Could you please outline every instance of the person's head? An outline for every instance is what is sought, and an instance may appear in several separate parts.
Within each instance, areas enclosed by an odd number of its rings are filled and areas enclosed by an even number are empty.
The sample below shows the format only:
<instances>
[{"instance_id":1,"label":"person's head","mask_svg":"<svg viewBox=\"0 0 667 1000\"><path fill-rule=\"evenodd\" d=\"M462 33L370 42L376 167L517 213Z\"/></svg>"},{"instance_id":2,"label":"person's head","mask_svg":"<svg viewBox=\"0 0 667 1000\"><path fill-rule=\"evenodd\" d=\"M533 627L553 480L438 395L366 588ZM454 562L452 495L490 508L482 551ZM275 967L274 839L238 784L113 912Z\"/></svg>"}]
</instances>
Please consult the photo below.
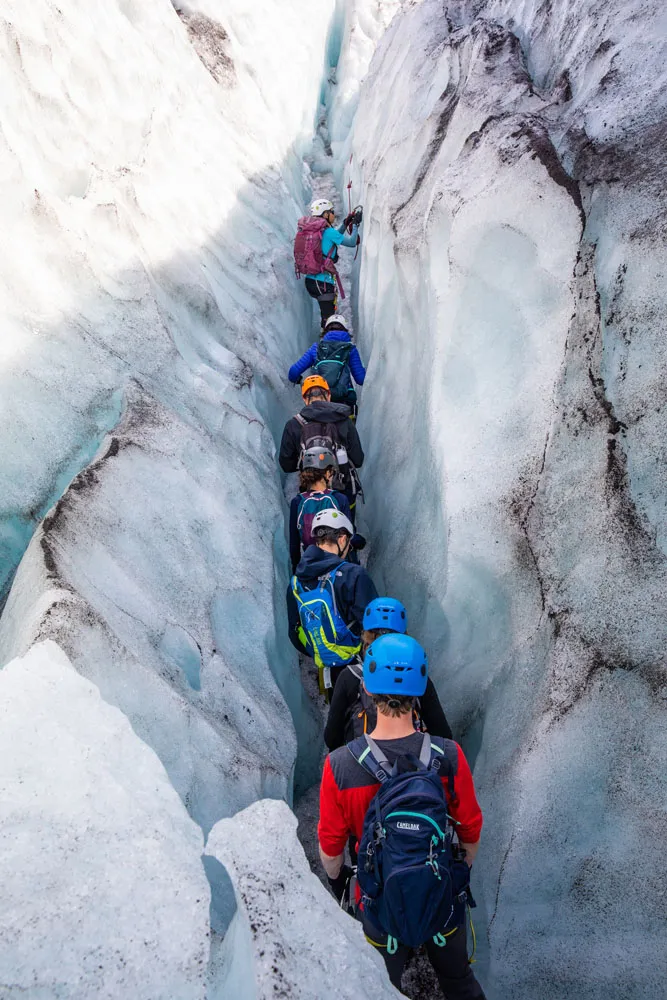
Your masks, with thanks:
<instances>
[{"instance_id":1,"label":"person's head","mask_svg":"<svg viewBox=\"0 0 667 1000\"><path fill-rule=\"evenodd\" d=\"M365 651L372 642L381 635L395 633L405 634L407 630L407 611L400 601L387 597L381 597L375 599L368 604L365 610L362 625L362 650Z\"/></svg>"},{"instance_id":2,"label":"person's head","mask_svg":"<svg viewBox=\"0 0 667 1000\"><path fill-rule=\"evenodd\" d=\"M361 651L362 655L374 641L382 635L393 634L394 629L382 628L378 628L374 629L363 629L361 633Z\"/></svg>"},{"instance_id":3,"label":"person's head","mask_svg":"<svg viewBox=\"0 0 667 1000\"><path fill-rule=\"evenodd\" d=\"M347 516L337 510L330 509L317 513L313 519L311 532L317 546L330 552L337 554L339 558L344 559L349 551L351 539L354 533L354 528Z\"/></svg>"},{"instance_id":4,"label":"person's head","mask_svg":"<svg viewBox=\"0 0 667 1000\"><path fill-rule=\"evenodd\" d=\"M314 447L306 450L303 454L300 475L300 493L309 492L315 489L326 489L330 488L334 473L337 467L336 459L332 452L326 449Z\"/></svg>"},{"instance_id":5,"label":"person's head","mask_svg":"<svg viewBox=\"0 0 667 1000\"><path fill-rule=\"evenodd\" d=\"M306 406L316 402L326 402L330 401L331 397L328 384L324 378L318 375L307 376L302 385L302 397Z\"/></svg>"},{"instance_id":6,"label":"person's head","mask_svg":"<svg viewBox=\"0 0 667 1000\"><path fill-rule=\"evenodd\" d=\"M380 714L396 718L411 713L416 699L424 695L428 677L428 665L425 651L415 639L406 635L394 633L382 635L375 640L366 651L363 664L363 684L375 703Z\"/></svg>"},{"instance_id":7,"label":"person's head","mask_svg":"<svg viewBox=\"0 0 667 1000\"><path fill-rule=\"evenodd\" d=\"M349 332L347 322L341 314L334 314L326 320L324 328L325 333L331 330L341 330Z\"/></svg>"},{"instance_id":8,"label":"person's head","mask_svg":"<svg viewBox=\"0 0 667 1000\"><path fill-rule=\"evenodd\" d=\"M316 199L311 205L311 215L314 217L319 217L324 218L332 227L335 220L334 205L329 199Z\"/></svg>"}]
</instances>

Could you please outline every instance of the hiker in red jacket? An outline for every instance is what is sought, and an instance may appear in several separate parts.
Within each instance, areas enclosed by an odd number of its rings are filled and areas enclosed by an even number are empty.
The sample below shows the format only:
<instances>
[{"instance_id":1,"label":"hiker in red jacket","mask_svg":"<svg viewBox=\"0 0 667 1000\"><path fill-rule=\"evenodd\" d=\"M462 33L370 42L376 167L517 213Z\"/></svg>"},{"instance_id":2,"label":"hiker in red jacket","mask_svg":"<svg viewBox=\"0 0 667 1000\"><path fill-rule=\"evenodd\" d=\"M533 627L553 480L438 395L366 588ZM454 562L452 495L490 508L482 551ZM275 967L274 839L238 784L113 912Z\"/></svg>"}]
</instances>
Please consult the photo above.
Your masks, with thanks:
<instances>
[{"instance_id":1,"label":"hiker in red jacket","mask_svg":"<svg viewBox=\"0 0 667 1000\"><path fill-rule=\"evenodd\" d=\"M365 654L363 681L377 708L377 724L372 733L332 752L326 759L321 783L318 834L321 859L334 895L342 899L353 871L343 863L345 847L350 834L357 838L359 853L358 878L367 896L357 893L366 939L382 953L392 983L400 990L402 973L411 949L404 941L410 937L413 948L423 943L447 1000L484 1000L484 994L471 970L467 956L465 904L469 868L476 854L483 821L469 766L462 749L455 742L415 732L413 722L414 699L424 694L427 680L427 656L415 640L405 635L391 634L376 639ZM389 859L402 851L413 861L398 912L405 925L404 938L392 935L383 922L391 921L389 892L381 878ZM415 940L408 921L417 923L433 902L436 921L445 912L441 926L430 926L422 940ZM448 812L456 824L450 851L444 835ZM394 794L393 812L384 813L382 803ZM402 878L407 866L393 869L393 885ZM420 857L420 838L426 836L426 857ZM444 864L449 865L450 878L439 877ZM410 807L400 809L401 793ZM433 786L443 801L434 803ZM382 887L371 896L369 884ZM430 798L423 795L423 787L430 786ZM441 909L439 896L449 891ZM418 912L409 915L411 899ZM439 809L439 823L430 817ZM443 839L432 835L435 828Z\"/></svg>"}]
</instances>

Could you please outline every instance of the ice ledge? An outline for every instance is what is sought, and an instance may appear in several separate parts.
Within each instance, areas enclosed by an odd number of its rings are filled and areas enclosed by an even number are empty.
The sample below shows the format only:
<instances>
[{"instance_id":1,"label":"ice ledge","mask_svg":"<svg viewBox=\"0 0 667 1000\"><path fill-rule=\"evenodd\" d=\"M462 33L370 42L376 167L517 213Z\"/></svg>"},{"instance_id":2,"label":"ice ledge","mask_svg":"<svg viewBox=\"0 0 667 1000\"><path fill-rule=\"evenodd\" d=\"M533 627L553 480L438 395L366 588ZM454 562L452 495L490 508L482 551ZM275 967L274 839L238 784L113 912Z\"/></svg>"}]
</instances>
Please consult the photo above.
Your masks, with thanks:
<instances>
[{"instance_id":1,"label":"ice ledge","mask_svg":"<svg viewBox=\"0 0 667 1000\"><path fill-rule=\"evenodd\" d=\"M383 1000L402 996L390 984L380 956L365 941L361 925L345 914L311 871L296 834L297 819L284 802L266 799L256 802L232 818L218 822L209 836L206 851L225 866L233 882L238 908L222 947L221 964L225 971L224 981L219 983L216 996L247 1000L332 1000L357 1000L361 995Z\"/></svg>"}]
</instances>

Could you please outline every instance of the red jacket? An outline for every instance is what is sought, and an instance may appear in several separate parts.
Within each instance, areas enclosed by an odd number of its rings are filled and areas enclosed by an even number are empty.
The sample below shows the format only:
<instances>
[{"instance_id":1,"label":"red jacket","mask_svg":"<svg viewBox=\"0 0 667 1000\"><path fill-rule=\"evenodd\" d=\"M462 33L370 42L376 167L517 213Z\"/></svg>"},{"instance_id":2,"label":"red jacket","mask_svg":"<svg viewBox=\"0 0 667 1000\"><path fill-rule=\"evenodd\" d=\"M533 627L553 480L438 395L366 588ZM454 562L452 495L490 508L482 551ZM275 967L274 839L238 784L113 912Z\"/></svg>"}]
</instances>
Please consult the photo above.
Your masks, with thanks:
<instances>
[{"instance_id":1,"label":"red jacket","mask_svg":"<svg viewBox=\"0 0 667 1000\"><path fill-rule=\"evenodd\" d=\"M318 827L319 844L326 855L336 857L342 854L351 833L360 841L364 818L369 804L380 786L366 769L356 761L345 745L329 754L325 762L320 791L320 815ZM482 826L482 813L476 797L471 771L462 749L454 743L458 754L458 765L454 781L454 797L450 795L446 778L442 778L450 814L460 824L456 829L460 841L474 845L479 840ZM416 750L418 755L422 737L420 733L397 740L377 742L390 761L397 755L392 744L402 753ZM413 748L407 740L416 744Z\"/></svg>"}]
</instances>

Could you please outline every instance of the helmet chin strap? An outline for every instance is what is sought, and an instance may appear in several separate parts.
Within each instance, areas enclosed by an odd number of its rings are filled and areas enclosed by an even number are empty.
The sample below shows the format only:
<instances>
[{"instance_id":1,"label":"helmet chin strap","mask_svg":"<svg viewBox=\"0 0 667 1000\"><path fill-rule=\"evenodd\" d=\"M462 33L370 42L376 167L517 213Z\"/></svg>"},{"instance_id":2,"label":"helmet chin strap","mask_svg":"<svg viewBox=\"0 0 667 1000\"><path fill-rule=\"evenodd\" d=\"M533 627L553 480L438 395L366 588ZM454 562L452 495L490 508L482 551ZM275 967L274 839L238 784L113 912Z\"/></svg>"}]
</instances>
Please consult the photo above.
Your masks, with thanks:
<instances>
[{"instance_id":1,"label":"helmet chin strap","mask_svg":"<svg viewBox=\"0 0 667 1000\"><path fill-rule=\"evenodd\" d=\"M344 557L344 553L347 543L343 543L342 551L338 539L336 539L337 555L338 553L339 558L343 558Z\"/></svg>"}]
</instances>

